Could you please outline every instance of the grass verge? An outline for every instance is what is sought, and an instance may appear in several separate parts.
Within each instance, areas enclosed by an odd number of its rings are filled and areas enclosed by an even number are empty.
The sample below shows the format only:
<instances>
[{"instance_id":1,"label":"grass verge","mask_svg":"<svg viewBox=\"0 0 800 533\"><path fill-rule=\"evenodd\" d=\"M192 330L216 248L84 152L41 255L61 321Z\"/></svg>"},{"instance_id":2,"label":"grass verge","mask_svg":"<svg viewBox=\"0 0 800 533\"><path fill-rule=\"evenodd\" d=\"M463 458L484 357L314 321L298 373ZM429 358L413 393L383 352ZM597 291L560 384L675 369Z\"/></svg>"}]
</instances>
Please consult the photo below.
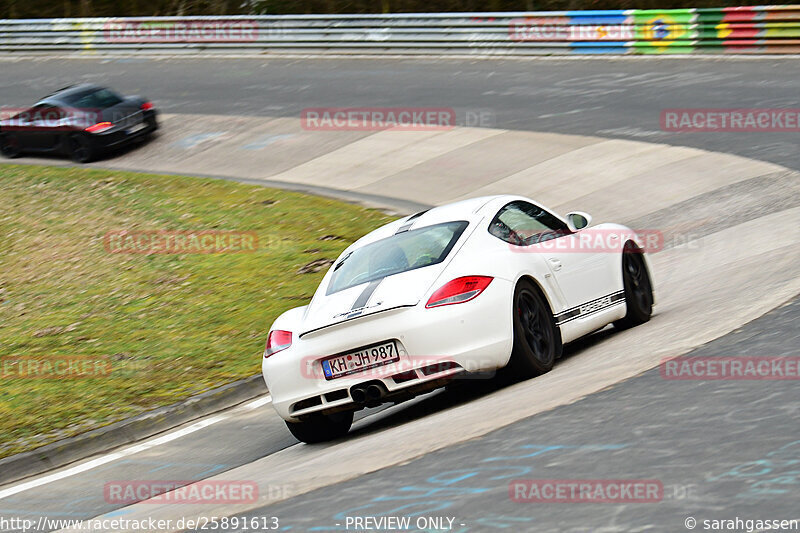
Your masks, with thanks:
<instances>
[{"instance_id":1,"label":"grass verge","mask_svg":"<svg viewBox=\"0 0 800 533\"><path fill-rule=\"evenodd\" d=\"M324 198L218 180L83 169L0 165L0 365L0 458L161 406L258 372L267 328L281 312L307 302L331 261L352 241L391 219L380 212ZM104 236L120 230L134 232L161 230L180 232L229 231L256 234L255 251L228 253L109 253L134 249L128 245L120 248ZM65 369L65 362L90 365Z\"/></svg>"}]
</instances>

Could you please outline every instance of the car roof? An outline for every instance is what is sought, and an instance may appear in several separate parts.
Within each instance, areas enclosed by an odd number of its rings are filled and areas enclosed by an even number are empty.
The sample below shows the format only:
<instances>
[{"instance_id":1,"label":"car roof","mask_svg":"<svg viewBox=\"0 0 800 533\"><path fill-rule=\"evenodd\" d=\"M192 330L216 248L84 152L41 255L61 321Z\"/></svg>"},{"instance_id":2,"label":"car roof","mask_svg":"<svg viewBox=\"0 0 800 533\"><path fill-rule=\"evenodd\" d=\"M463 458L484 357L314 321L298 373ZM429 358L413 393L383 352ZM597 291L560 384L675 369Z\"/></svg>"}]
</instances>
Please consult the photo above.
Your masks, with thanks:
<instances>
[{"instance_id":1,"label":"car roof","mask_svg":"<svg viewBox=\"0 0 800 533\"><path fill-rule=\"evenodd\" d=\"M432 208L426 212L424 217L418 216L420 222L427 222L434 218L443 219L439 221L464 219L468 220L494 214L503 206L512 201L522 200L535 203L531 200L522 196L502 194L504 195L493 195L483 196L461 200ZM405 221L410 217L401 220Z\"/></svg>"},{"instance_id":2,"label":"car roof","mask_svg":"<svg viewBox=\"0 0 800 533\"><path fill-rule=\"evenodd\" d=\"M35 105L48 104L60 105L64 103L64 100L71 96L101 89L103 88L94 84L84 83L69 86L58 90L46 96L38 101Z\"/></svg>"},{"instance_id":3,"label":"car roof","mask_svg":"<svg viewBox=\"0 0 800 533\"><path fill-rule=\"evenodd\" d=\"M399 219L383 226L373 231L359 239L347 249L352 250L393 235L402 227L410 224L409 229L416 229L440 223L463 220L473 223L490 214L494 215L504 204L516 200L529 200L521 196L505 195L492 195L466 199L428 209Z\"/></svg>"}]
</instances>

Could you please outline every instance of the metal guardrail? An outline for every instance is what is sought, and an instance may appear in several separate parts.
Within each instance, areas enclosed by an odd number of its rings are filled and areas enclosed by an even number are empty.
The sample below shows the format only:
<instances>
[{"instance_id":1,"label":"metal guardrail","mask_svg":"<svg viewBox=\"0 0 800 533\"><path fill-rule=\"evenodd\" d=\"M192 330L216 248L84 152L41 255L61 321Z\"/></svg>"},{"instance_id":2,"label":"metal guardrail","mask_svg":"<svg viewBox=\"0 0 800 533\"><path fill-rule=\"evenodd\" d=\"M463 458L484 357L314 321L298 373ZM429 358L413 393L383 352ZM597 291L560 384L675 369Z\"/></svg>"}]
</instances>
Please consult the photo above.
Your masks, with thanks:
<instances>
[{"instance_id":1,"label":"metal guardrail","mask_svg":"<svg viewBox=\"0 0 800 533\"><path fill-rule=\"evenodd\" d=\"M737 53L758 54L800 53L800 5L695 9L418 14L386 15L300 15L199 17L111 18L0 20L0 52L35 53L72 52L92 54L134 53L165 54L208 52L265 53L462 54L484 55Z\"/></svg>"}]
</instances>

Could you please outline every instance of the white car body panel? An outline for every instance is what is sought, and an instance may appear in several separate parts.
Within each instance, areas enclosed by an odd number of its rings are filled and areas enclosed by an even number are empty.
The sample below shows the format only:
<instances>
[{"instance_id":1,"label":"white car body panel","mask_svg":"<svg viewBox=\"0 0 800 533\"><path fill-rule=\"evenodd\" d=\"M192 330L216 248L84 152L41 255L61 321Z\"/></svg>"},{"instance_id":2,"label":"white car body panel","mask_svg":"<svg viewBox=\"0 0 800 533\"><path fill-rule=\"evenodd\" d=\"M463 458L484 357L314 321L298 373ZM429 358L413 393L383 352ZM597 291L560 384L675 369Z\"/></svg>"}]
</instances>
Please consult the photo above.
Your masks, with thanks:
<instances>
[{"instance_id":1,"label":"white car body panel","mask_svg":"<svg viewBox=\"0 0 800 533\"><path fill-rule=\"evenodd\" d=\"M309 305L289 310L276 320L270 329L292 331L292 346L263 359L262 370L277 413L287 421L296 421L308 414L356 407L348 391L355 385L378 381L389 394L412 388L425 388L457 373L495 370L507 365L513 346L512 304L515 286L525 277L537 284L549 303L563 341L567 343L626 316L622 274L622 253L591 253L557 250L542 245L514 246L489 233L489 226L496 213L511 201L525 201L546 209L526 198L515 196L498 196L473 199L432 209L409 222L409 216L377 229L349 246L326 274ZM412 229L464 219L470 223L443 262L386 277L365 293L366 283L326 295L335 265L355 249L391 236L410 223ZM394 363L360 373L328 380L321 373L321 359L390 340L397 340L401 359ZM433 292L452 279L469 275L493 277L488 287L474 299L464 303L426 309L425 305ZM430 375L423 374L420 369L438 361L459 365ZM620 232L636 240L634 232L617 224L602 224L591 228ZM399 382L391 376L411 370L418 377ZM555 240L578 238L579 232ZM364 305L353 307L366 294Z\"/></svg>"}]
</instances>

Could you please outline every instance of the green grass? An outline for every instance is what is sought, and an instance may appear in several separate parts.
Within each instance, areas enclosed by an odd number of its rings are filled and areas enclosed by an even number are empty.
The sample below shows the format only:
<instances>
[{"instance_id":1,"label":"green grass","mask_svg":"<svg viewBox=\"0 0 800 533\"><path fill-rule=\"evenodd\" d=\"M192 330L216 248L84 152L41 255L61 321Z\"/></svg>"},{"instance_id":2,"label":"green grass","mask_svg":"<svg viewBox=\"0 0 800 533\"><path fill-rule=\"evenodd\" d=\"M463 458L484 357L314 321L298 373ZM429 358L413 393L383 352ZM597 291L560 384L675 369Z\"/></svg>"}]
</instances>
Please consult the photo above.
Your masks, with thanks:
<instances>
[{"instance_id":1,"label":"green grass","mask_svg":"<svg viewBox=\"0 0 800 533\"><path fill-rule=\"evenodd\" d=\"M0 378L0 458L167 404L258 372L267 331L272 321L286 309L306 303L326 270L301 274L297 271L314 260L333 259L352 241L391 219L380 212L318 197L216 180L95 170L0 165L0 359L30 358L54 361L78 357L110 361L110 374L68 379L34 379L20 376L15 367ZM254 253L186 254L110 254L104 246L104 234L117 230L249 231L258 234L258 248Z\"/></svg>"}]
</instances>

